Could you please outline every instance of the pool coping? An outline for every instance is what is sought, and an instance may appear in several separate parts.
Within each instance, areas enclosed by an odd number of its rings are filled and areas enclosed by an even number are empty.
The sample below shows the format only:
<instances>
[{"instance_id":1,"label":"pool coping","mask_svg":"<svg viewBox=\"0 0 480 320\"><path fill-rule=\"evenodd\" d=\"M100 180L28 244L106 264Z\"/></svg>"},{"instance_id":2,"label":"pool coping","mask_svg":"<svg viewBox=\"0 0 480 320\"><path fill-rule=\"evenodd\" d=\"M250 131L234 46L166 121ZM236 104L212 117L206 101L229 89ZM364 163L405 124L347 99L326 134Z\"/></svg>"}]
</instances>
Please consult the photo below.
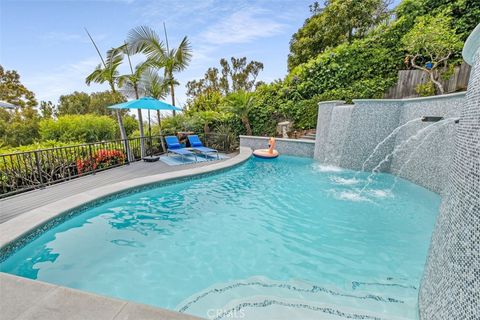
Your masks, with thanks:
<instances>
[{"instance_id":1,"label":"pool coping","mask_svg":"<svg viewBox=\"0 0 480 320\"><path fill-rule=\"evenodd\" d=\"M251 148L245 147L240 147L239 154L234 157L221 162L215 163L207 166L158 174L115 183L76 194L58 201L37 208L5 222L0 225L0 251L1 251L24 236L41 227L50 221L66 213L104 198L133 189L158 183L174 181L183 178L198 176L230 168L246 161L251 157L252 153Z\"/></svg>"},{"instance_id":2,"label":"pool coping","mask_svg":"<svg viewBox=\"0 0 480 320\"><path fill-rule=\"evenodd\" d=\"M7 320L20 319L24 320L43 319L47 320L62 319L116 320L140 319L145 320L202 320L202 318L187 314L116 298L108 297L92 293L35 280L25 278L0 272L0 310L2 310L2 319Z\"/></svg>"}]
</instances>

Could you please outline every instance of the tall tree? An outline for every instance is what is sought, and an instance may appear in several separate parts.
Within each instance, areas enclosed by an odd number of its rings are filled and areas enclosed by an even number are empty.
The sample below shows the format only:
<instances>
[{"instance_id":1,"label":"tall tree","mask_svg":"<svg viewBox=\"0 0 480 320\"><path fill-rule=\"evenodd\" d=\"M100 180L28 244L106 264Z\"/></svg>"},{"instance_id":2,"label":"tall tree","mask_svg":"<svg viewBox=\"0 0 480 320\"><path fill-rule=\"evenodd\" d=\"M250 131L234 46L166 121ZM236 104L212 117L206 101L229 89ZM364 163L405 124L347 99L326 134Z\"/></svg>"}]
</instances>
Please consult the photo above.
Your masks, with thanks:
<instances>
[{"instance_id":1,"label":"tall tree","mask_svg":"<svg viewBox=\"0 0 480 320\"><path fill-rule=\"evenodd\" d=\"M447 64L453 53L462 47L462 43L459 37L451 27L451 18L442 13L435 16L428 15L419 17L414 26L402 39L405 49L408 53L407 60L414 68L421 70L429 76L430 80L436 87L440 94L444 94L444 87L438 79L442 72L447 70Z\"/></svg>"},{"instance_id":2,"label":"tall tree","mask_svg":"<svg viewBox=\"0 0 480 320\"><path fill-rule=\"evenodd\" d=\"M159 75L157 70L153 68L150 68L145 70L140 81L140 86L147 96L154 98L158 100L161 100L165 98L168 92L168 84L163 77ZM159 129L159 134L162 135L161 124L161 115L159 110L156 110ZM163 139L161 139L162 147L165 151Z\"/></svg>"},{"instance_id":3,"label":"tall tree","mask_svg":"<svg viewBox=\"0 0 480 320\"><path fill-rule=\"evenodd\" d=\"M123 52L118 48L113 48L107 51L106 58L104 59L99 50L91 35L86 31L95 48L102 62L103 63L99 64L91 74L87 76L86 80L86 84L89 85L93 82L98 83L103 83L108 82L110 89L115 95L116 91L116 82L119 75L118 68L122 62L123 58ZM125 141L128 138L124 127L121 113L117 108L116 113L121 135L121 139ZM129 159L131 156L129 153Z\"/></svg>"},{"instance_id":4,"label":"tall tree","mask_svg":"<svg viewBox=\"0 0 480 320\"><path fill-rule=\"evenodd\" d=\"M21 108L34 108L37 104L34 93L26 88L20 81L20 75L14 70L4 70L3 66L0 65L0 100L8 102L13 104Z\"/></svg>"},{"instance_id":5,"label":"tall tree","mask_svg":"<svg viewBox=\"0 0 480 320\"><path fill-rule=\"evenodd\" d=\"M56 106L50 101L41 101L39 108L39 110L41 113L42 119L49 119L53 118L56 114Z\"/></svg>"},{"instance_id":6,"label":"tall tree","mask_svg":"<svg viewBox=\"0 0 480 320\"><path fill-rule=\"evenodd\" d=\"M38 129L39 114L35 108L37 104L34 93L26 88L20 81L20 75L14 70L5 70L0 64L0 100L14 104L17 108L13 111L7 111L2 109L1 129L2 139L3 140L0 144L13 146L24 145L31 143L39 136Z\"/></svg>"},{"instance_id":7,"label":"tall tree","mask_svg":"<svg viewBox=\"0 0 480 320\"><path fill-rule=\"evenodd\" d=\"M389 15L388 5L390 4L390 0L326 0L323 8L316 2L310 8L312 16L307 19L304 24L292 37L290 44L290 52L288 60L288 66L290 70L299 64L304 63L326 50L327 48L332 47L344 42L351 42L355 38L360 38L364 37L368 30L380 22L385 20Z\"/></svg>"},{"instance_id":8,"label":"tall tree","mask_svg":"<svg viewBox=\"0 0 480 320\"><path fill-rule=\"evenodd\" d=\"M135 66L134 70L130 57L131 51L126 42L121 48L127 56L130 72L129 74L121 75L118 79L118 86L124 89L124 93L128 96L133 96L137 99L139 99L142 93L139 85L144 72L149 66L148 62L143 62ZM137 109L138 120L139 124L140 140L141 154L143 158L146 154L144 137L145 139L144 132L142 111L141 109Z\"/></svg>"},{"instance_id":9,"label":"tall tree","mask_svg":"<svg viewBox=\"0 0 480 320\"><path fill-rule=\"evenodd\" d=\"M167 35L165 29L166 47L159 36L154 30L147 26L141 26L133 29L129 32L128 39L128 43L132 50L137 53L142 52L147 56L149 63L159 69L163 68L165 80L168 84L172 101L172 105L175 105L175 93L174 86L178 83L173 75L176 73L182 71L188 66L192 56L192 52L190 44L187 37L183 38L178 47L171 49L169 47Z\"/></svg>"},{"instance_id":10,"label":"tall tree","mask_svg":"<svg viewBox=\"0 0 480 320\"><path fill-rule=\"evenodd\" d=\"M253 90L259 83L256 79L264 67L263 63L254 60L247 62L247 57L236 58L231 56L230 62L226 59L222 58L220 61L221 70L214 67L207 70L203 79L190 81L186 84L187 90L187 95L192 98L200 95L209 94L215 92L219 92L224 95L241 90L249 92Z\"/></svg>"},{"instance_id":11,"label":"tall tree","mask_svg":"<svg viewBox=\"0 0 480 320\"><path fill-rule=\"evenodd\" d=\"M58 115L60 116L70 114L84 114L91 113L90 106L90 97L88 93L75 91L75 92L65 95L61 95L59 99L58 110Z\"/></svg>"}]
</instances>

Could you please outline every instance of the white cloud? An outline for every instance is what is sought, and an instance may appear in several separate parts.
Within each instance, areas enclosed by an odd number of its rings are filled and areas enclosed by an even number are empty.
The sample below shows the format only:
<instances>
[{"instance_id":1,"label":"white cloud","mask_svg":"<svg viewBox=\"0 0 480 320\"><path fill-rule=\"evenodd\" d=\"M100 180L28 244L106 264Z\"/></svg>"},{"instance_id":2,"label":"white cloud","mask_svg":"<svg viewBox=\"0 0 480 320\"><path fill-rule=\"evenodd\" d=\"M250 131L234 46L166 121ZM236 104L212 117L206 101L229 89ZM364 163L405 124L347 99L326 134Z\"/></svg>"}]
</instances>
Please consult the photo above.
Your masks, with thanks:
<instances>
[{"instance_id":1,"label":"white cloud","mask_svg":"<svg viewBox=\"0 0 480 320\"><path fill-rule=\"evenodd\" d=\"M200 38L209 43L216 45L239 43L247 43L259 38L263 38L276 35L282 32L284 28L284 25L271 18L265 16L266 11L264 10L253 8L245 8L221 19L220 21L208 27L205 31L200 34Z\"/></svg>"}]
</instances>

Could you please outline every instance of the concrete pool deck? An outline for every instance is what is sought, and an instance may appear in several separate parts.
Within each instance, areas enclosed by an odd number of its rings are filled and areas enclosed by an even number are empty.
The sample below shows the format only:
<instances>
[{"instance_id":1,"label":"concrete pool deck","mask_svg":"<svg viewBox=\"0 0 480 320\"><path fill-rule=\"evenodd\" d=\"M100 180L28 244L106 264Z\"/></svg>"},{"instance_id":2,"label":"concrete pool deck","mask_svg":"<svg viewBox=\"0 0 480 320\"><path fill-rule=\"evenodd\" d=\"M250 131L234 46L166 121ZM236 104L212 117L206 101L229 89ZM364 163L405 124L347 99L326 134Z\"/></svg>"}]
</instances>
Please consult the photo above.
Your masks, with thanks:
<instances>
[{"instance_id":1,"label":"concrete pool deck","mask_svg":"<svg viewBox=\"0 0 480 320\"><path fill-rule=\"evenodd\" d=\"M1 320L26 319L81 319L98 320L152 319L162 320L167 319L189 320L200 319L195 317L162 309L101 296L81 291L42 282L19 277L0 272L0 316ZM108 179L94 180L102 174L86 177L92 177L88 183L83 182L79 185L73 183L85 178L81 178L59 185L50 187L39 191L50 192L57 190L62 194L55 194L58 201L47 201L44 205L22 213L0 225L0 249L1 249L67 211L73 210L87 203L127 190L164 181L170 181L186 177L191 177L229 168L242 163L249 159L252 153L251 148L241 147L239 154L227 160L211 162L207 164L188 168L181 167L186 170L172 170L168 172L153 174L132 178L128 172L124 175L125 179L108 183ZM119 168L110 170L113 174ZM81 191L72 194L72 190Z\"/></svg>"},{"instance_id":2,"label":"concrete pool deck","mask_svg":"<svg viewBox=\"0 0 480 320\"><path fill-rule=\"evenodd\" d=\"M199 320L200 318L180 313L126 301L119 300L47 283L2 273L0 273L0 319L5 320L31 320L35 319L62 320L68 319L89 320L125 320L129 319L156 320Z\"/></svg>"}]
</instances>

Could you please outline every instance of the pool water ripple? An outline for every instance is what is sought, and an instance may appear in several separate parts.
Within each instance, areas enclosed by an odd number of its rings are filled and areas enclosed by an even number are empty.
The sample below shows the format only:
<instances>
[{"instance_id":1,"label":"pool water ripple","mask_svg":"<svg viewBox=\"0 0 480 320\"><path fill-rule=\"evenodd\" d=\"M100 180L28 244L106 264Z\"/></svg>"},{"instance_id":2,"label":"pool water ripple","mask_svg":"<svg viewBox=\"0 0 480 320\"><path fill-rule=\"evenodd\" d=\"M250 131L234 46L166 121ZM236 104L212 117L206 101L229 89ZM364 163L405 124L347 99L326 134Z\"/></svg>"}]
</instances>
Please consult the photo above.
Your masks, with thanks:
<instances>
[{"instance_id":1,"label":"pool water ripple","mask_svg":"<svg viewBox=\"0 0 480 320\"><path fill-rule=\"evenodd\" d=\"M255 277L261 277L263 286L243 286L230 290L217 292L214 299L205 299L185 310L201 316L220 319L221 312L213 316L206 313L212 308L220 309L226 317L228 310L243 310L249 319L263 319L270 312L292 316L297 312L304 319L318 317L318 312L337 320L352 315L367 319L415 318L418 285L422 274L429 242L440 200L439 196L400 178L393 192L388 191L395 179L390 175L380 173L362 196L366 200L355 198L368 174L320 165L310 159L282 156L272 161L253 159L240 166L220 174L144 190L102 203L54 227L15 252L1 263L1 271L106 295L172 309L178 308L183 301L190 301L209 288L220 288L231 283L245 283ZM286 290L288 286L298 288L298 282L305 292ZM314 294L308 288L326 288ZM354 297L380 297L374 300Z\"/></svg>"}]
</instances>

